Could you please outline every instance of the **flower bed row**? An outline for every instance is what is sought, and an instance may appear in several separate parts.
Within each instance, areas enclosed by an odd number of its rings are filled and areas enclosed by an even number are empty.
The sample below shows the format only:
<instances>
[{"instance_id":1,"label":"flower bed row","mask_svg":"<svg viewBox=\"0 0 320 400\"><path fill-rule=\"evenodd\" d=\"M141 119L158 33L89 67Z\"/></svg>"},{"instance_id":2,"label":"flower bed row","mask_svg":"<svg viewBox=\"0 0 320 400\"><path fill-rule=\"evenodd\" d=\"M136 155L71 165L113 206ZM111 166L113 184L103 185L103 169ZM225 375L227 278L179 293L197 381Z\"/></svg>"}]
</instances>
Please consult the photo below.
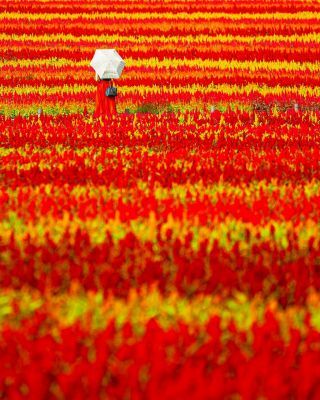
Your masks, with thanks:
<instances>
[{"instance_id":1,"label":"flower bed row","mask_svg":"<svg viewBox=\"0 0 320 400\"><path fill-rule=\"evenodd\" d=\"M128 302L121 302L111 299L105 303L101 296L78 297L71 294L66 299L41 301L36 295L10 292L11 302L2 297L0 311L1 315L5 309L7 322L0 330L1 363L0 368L0 393L3 398L12 399L28 398L41 399L95 399L100 398L125 399L210 399L233 398L254 399L260 397L279 399L288 398L315 398L319 397L319 320L316 316L319 302L317 295L309 295L309 310L296 308L283 310L274 302L263 304L258 299L251 303L241 296L225 304L202 298L188 304L183 300L173 296L168 299L159 297L158 292L144 293L142 299L132 292Z\"/></svg>"}]
</instances>

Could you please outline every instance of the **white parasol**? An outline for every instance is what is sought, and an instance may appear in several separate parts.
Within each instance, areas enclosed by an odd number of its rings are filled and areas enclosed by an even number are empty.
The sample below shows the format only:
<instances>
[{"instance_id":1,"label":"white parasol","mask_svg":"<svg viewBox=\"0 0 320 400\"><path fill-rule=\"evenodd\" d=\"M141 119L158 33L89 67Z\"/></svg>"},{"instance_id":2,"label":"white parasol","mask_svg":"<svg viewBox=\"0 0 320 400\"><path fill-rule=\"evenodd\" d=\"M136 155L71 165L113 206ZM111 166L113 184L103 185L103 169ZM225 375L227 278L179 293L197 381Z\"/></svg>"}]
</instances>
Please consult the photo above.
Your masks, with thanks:
<instances>
[{"instance_id":1,"label":"white parasol","mask_svg":"<svg viewBox=\"0 0 320 400\"><path fill-rule=\"evenodd\" d=\"M97 49L90 63L93 68L101 79L115 78L119 78L124 68L125 64L123 60L115 49Z\"/></svg>"}]
</instances>

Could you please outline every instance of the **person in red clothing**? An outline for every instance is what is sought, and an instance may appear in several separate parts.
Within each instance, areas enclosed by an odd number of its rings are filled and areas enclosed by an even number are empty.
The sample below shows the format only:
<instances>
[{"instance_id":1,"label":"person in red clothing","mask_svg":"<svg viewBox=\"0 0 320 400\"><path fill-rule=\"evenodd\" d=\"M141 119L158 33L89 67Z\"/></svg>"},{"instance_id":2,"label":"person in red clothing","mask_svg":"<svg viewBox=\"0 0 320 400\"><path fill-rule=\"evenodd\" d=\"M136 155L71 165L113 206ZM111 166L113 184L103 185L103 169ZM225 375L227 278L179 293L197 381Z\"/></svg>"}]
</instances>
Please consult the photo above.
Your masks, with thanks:
<instances>
[{"instance_id":1,"label":"person in red clothing","mask_svg":"<svg viewBox=\"0 0 320 400\"><path fill-rule=\"evenodd\" d=\"M115 97L109 97L106 95L106 91L109 86L113 86L113 82L112 79L101 79L96 72L97 89L96 94L96 108L94 113L94 117L108 117L117 114L116 107Z\"/></svg>"}]
</instances>

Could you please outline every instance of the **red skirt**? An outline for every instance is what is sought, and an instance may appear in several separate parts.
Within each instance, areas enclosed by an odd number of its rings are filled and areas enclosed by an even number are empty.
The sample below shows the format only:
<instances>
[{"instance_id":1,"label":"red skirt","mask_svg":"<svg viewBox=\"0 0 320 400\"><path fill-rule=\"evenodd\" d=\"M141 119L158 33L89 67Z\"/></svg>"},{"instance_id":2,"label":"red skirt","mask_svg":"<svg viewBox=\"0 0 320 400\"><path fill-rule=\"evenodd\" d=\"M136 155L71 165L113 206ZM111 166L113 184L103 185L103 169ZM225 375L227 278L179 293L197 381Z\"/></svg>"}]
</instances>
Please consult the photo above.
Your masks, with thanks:
<instances>
[{"instance_id":1,"label":"red skirt","mask_svg":"<svg viewBox=\"0 0 320 400\"><path fill-rule=\"evenodd\" d=\"M96 108L94 113L94 117L96 117L111 116L116 114L116 108L115 97L108 97L105 93L107 88L112 85L110 81L109 81L102 80L97 83L96 100Z\"/></svg>"}]
</instances>

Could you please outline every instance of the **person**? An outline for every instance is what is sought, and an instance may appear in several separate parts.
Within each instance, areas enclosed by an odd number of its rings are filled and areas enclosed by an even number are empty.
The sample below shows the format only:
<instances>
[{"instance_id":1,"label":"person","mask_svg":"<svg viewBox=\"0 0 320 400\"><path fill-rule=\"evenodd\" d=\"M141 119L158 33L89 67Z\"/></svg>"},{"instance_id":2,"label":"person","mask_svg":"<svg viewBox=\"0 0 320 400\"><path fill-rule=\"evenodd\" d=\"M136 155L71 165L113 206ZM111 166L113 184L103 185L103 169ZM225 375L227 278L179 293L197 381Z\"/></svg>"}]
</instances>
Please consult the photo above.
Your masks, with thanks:
<instances>
[{"instance_id":1,"label":"person","mask_svg":"<svg viewBox=\"0 0 320 400\"><path fill-rule=\"evenodd\" d=\"M115 97L110 97L106 95L106 91L109 86L113 86L113 79L100 79L99 75L96 72L95 77L96 82L97 80L96 103L96 108L94 113L94 117L109 117L117 113L116 106Z\"/></svg>"}]
</instances>

